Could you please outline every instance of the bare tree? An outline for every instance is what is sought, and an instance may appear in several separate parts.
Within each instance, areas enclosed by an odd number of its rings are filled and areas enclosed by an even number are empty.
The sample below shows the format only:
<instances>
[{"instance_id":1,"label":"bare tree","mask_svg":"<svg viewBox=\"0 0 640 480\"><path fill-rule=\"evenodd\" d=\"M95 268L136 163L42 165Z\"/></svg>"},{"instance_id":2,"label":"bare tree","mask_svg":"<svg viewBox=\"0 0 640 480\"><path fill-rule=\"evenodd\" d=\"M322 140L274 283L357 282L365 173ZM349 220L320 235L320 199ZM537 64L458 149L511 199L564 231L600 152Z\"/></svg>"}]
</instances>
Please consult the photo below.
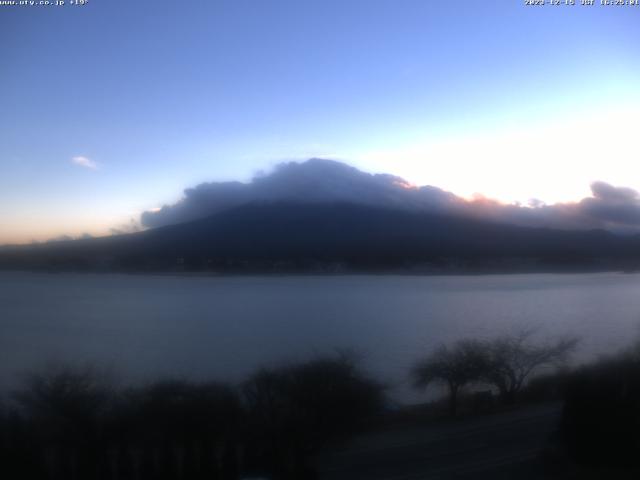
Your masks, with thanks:
<instances>
[{"instance_id":1,"label":"bare tree","mask_svg":"<svg viewBox=\"0 0 640 480\"><path fill-rule=\"evenodd\" d=\"M457 412L457 400L460 389L470 383L478 381L486 371L487 365L487 358L485 347L481 342L474 340L460 340L451 347L443 345L426 358L418 362L414 367L411 373L414 381L414 385L418 388L425 388L432 383L436 382L446 385L449 391L449 412L454 417Z\"/></svg>"},{"instance_id":2,"label":"bare tree","mask_svg":"<svg viewBox=\"0 0 640 480\"><path fill-rule=\"evenodd\" d=\"M577 338L563 338L552 343L540 344L534 344L531 338L534 330L526 330L519 334L503 336L487 342L485 349L487 358L486 365L486 370L482 376L484 380L497 388L503 401L508 404L514 403L517 395L530 375L540 367L563 363L575 349L578 342Z\"/></svg>"}]
</instances>

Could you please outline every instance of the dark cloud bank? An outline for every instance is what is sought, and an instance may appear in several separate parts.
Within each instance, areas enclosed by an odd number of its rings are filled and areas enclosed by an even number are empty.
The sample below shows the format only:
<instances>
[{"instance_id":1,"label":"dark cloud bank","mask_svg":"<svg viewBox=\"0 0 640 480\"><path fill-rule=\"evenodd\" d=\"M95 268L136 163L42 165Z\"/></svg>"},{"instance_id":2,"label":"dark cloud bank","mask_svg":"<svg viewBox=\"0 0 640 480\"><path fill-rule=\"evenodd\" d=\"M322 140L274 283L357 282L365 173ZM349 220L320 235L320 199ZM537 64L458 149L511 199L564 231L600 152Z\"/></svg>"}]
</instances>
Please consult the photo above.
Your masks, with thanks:
<instances>
[{"instance_id":1,"label":"dark cloud bank","mask_svg":"<svg viewBox=\"0 0 640 480\"><path fill-rule=\"evenodd\" d=\"M400 177L387 174L370 174L336 161L312 159L302 163L282 163L269 174L256 176L250 183L232 182L205 183L185 190L183 199L172 205L166 205L159 210L144 212L141 217L141 224L151 228L181 223L202 218L247 204L285 202L318 204L335 203L349 203L416 211L461 215L522 226L564 229L602 229L622 233L636 233L640 231L640 196L637 191L627 188L615 187L604 182L594 182L591 186L592 196L573 203L560 203L548 205L533 199L528 206L501 203L484 197L469 201L434 186L415 187Z\"/></svg>"}]
</instances>

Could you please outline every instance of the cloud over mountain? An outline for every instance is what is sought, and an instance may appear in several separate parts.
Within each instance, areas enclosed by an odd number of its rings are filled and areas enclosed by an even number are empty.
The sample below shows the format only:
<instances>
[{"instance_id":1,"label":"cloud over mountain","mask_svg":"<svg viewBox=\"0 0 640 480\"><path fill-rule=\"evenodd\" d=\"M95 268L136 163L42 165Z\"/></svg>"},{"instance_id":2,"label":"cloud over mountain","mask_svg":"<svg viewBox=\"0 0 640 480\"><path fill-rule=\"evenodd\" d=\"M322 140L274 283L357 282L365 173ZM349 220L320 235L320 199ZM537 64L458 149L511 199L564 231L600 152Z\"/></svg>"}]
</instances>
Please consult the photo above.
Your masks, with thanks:
<instances>
[{"instance_id":1,"label":"cloud over mountain","mask_svg":"<svg viewBox=\"0 0 640 480\"><path fill-rule=\"evenodd\" d=\"M232 182L205 183L185 190L183 199L172 205L166 205L158 210L144 212L141 217L142 225L152 228L191 221L247 204L285 202L317 204L328 203L349 203L406 210L467 216L515 225L573 229L587 229L600 228L616 231L631 232L640 231L640 195L635 190L613 186L601 181L591 184L592 196L576 202L547 205L533 199L529 205L507 204L481 197L467 200L433 186L415 187L402 178L387 174L370 174L336 161L312 159L302 163L293 162L280 164L269 174L256 176L250 183Z\"/></svg>"},{"instance_id":2,"label":"cloud over mountain","mask_svg":"<svg viewBox=\"0 0 640 480\"><path fill-rule=\"evenodd\" d=\"M374 206L387 206L399 208L424 209L446 209L450 203L459 201L454 195L434 187L415 188L400 177L384 174L370 174L336 161L317 159L312 159L302 163L284 163L279 165L269 174L256 176L250 183L230 182L205 183L185 190L183 199L173 205L165 205L160 210L143 212L141 219L142 224L147 227L156 227L193 220L249 203L291 202L312 203L342 202Z\"/></svg>"}]
</instances>

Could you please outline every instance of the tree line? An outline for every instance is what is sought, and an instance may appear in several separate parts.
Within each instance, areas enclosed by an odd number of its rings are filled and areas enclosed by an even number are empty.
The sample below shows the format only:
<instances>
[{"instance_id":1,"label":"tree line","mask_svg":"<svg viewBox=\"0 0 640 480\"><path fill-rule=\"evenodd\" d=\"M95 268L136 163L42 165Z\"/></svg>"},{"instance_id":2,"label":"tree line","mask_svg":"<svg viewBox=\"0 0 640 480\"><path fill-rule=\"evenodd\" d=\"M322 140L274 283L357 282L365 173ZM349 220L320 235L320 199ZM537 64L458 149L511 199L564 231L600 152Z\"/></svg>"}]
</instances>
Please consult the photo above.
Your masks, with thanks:
<instances>
[{"instance_id":1,"label":"tree line","mask_svg":"<svg viewBox=\"0 0 640 480\"><path fill-rule=\"evenodd\" d=\"M332 355L279 367L259 369L238 385L210 381L162 380L135 387L115 387L93 368L67 368L32 374L23 385L0 402L0 473L7 478L36 479L157 480L266 478L280 480L317 478L313 460L318 453L392 417L387 387L362 371L351 355ZM446 386L449 415L457 415L462 392L471 388L489 388L508 407L545 382L560 386L558 397L564 405L558 434L569 458L586 465L609 466L633 466L640 451L636 439L640 415L640 347L565 372L534 377L546 367L563 365L579 343L574 337L545 342L536 341L531 330L514 335L505 335L486 340L464 339L438 347L416 362L409 373L415 387L422 390L436 382Z\"/></svg>"},{"instance_id":2,"label":"tree line","mask_svg":"<svg viewBox=\"0 0 640 480\"><path fill-rule=\"evenodd\" d=\"M254 476L265 476L276 479L311 479L316 477L309 458L320 449L358 431L384 407L384 387L363 373L348 356L339 355L277 368L261 369L238 386L215 382L198 383L180 380L157 381L146 386L119 389L108 386L93 369L65 369L31 376L24 387L11 395L9 404L0 409L0 468L3 478L73 480L78 479L235 479Z\"/></svg>"}]
</instances>

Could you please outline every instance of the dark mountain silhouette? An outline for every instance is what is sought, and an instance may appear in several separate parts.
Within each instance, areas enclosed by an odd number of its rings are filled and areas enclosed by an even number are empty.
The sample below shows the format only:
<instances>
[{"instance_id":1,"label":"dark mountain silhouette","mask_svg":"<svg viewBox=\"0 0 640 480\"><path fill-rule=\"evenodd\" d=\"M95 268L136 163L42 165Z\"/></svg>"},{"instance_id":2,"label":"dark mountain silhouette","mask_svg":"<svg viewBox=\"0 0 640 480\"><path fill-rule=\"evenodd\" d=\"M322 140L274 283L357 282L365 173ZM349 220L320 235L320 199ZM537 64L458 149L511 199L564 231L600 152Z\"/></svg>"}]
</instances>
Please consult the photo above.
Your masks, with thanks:
<instances>
[{"instance_id":1,"label":"dark mountain silhouette","mask_svg":"<svg viewBox=\"0 0 640 480\"><path fill-rule=\"evenodd\" d=\"M173 270L234 272L341 271L507 271L635 269L640 263L640 237L618 235L601 230L571 231L505 225L466 217L342 203L324 204L266 202L251 204L228 210L200 220L125 235L5 248L0 250L0 267L25 269L124 270L138 271Z\"/></svg>"}]
</instances>

